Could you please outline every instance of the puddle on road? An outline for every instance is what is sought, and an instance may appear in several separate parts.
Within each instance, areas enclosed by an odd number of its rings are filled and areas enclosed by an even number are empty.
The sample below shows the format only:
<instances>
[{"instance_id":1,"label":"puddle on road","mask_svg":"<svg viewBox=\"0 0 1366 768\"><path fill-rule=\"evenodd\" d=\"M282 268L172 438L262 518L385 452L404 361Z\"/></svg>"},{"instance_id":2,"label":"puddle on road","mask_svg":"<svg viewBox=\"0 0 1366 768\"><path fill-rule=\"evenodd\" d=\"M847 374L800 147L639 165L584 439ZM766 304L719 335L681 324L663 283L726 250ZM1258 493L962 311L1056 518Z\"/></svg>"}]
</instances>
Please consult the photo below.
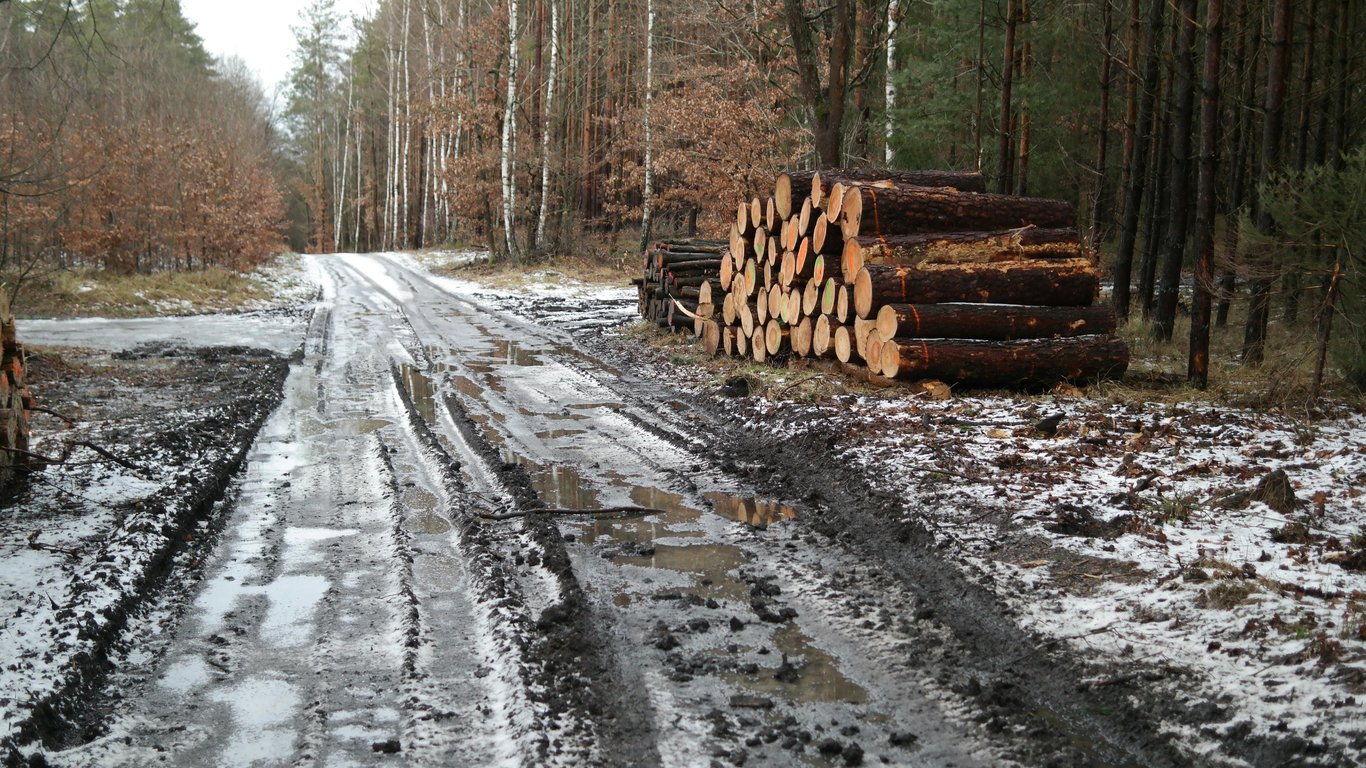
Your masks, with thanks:
<instances>
[{"instance_id":1,"label":"puddle on road","mask_svg":"<svg viewBox=\"0 0 1366 768\"><path fill-rule=\"evenodd\" d=\"M420 416L430 424L435 424L437 420L435 396L436 396L435 386L429 377L410 364L402 364L400 368L401 378Z\"/></svg>"},{"instance_id":2,"label":"puddle on road","mask_svg":"<svg viewBox=\"0 0 1366 768\"><path fill-rule=\"evenodd\" d=\"M505 364L524 366L533 366L543 364L537 354L524 348L516 341L497 339L492 339L493 351L482 353L478 356L493 359Z\"/></svg>"},{"instance_id":3,"label":"puddle on road","mask_svg":"<svg viewBox=\"0 0 1366 768\"><path fill-rule=\"evenodd\" d=\"M544 440L553 440L585 434L588 430L580 429L565 428L561 429L554 429L539 431L534 433L537 438Z\"/></svg>"},{"instance_id":4,"label":"puddle on road","mask_svg":"<svg viewBox=\"0 0 1366 768\"><path fill-rule=\"evenodd\" d=\"M438 512L438 498L425 488L413 487L404 490L401 499L402 504L409 513L404 522L404 526L409 532L440 535L450 532L452 523Z\"/></svg>"},{"instance_id":5,"label":"puddle on road","mask_svg":"<svg viewBox=\"0 0 1366 768\"><path fill-rule=\"evenodd\" d=\"M784 682L776 679L772 669L761 667L757 675L730 673L721 676L730 682L758 693L779 696L792 701L861 704L868 702L867 690L847 679L839 670L838 664L829 653L811 644L811 640L794 625L788 624L774 632L773 643L776 651L787 656L789 662L799 670L795 682Z\"/></svg>"},{"instance_id":6,"label":"puddle on road","mask_svg":"<svg viewBox=\"0 0 1366 768\"><path fill-rule=\"evenodd\" d=\"M734 520L752 525L771 525L794 519L798 515L795 508L777 501L748 497L742 497L716 492L703 494L718 514Z\"/></svg>"}]
</instances>

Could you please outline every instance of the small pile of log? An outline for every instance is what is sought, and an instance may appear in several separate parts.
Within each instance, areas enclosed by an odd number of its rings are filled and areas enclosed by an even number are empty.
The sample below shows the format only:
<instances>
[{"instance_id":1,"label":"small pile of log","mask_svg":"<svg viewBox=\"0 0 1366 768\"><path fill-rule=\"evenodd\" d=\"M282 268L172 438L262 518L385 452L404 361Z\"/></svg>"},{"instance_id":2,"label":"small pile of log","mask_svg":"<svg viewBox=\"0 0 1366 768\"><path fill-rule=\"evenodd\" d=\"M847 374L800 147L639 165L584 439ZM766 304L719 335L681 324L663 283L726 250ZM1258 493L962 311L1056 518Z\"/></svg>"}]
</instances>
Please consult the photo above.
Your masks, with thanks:
<instances>
[{"instance_id":1,"label":"small pile of log","mask_svg":"<svg viewBox=\"0 0 1366 768\"><path fill-rule=\"evenodd\" d=\"M962 386L1037 386L1121 376L1128 363L1128 347L1114 335L1115 319L1108 307L1094 305L1099 285L1096 256L1079 242L1073 205L1059 200L987 194L980 173L861 169L781 173L770 196L740 203L726 242L658 242L647 251L641 293L641 314L663 326L695 332L708 352L751 356L756 360L825 359L862 367L875 377L908 380L937 379Z\"/></svg>"},{"instance_id":2,"label":"small pile of log","mask_svg":"<svg viewBox=\"0 0 1366 768\"><path fill-rule=\"evenodd\" d=\"M26 385L27 373L25 354L22 345L18 343L15 322L6 293L0 289L0 497L8 492L19 475L28 466L30 433L28 422L35 402Z\"/></svg>"},{"instance_id":3,"label":"small pile of log","mask_svg":"<svg viewBox=\"0 0 1366 768\"><path fill-rule=\"evenodd\" d=\"M639 288L639 313L647 320L668 328L694 330L700 312L708 319L714 315L713 292L719 292L719 277L726 243L721 240L666 240L653 243L646 249L641 280L636 281Z\"/></svg>"}]
</instances>

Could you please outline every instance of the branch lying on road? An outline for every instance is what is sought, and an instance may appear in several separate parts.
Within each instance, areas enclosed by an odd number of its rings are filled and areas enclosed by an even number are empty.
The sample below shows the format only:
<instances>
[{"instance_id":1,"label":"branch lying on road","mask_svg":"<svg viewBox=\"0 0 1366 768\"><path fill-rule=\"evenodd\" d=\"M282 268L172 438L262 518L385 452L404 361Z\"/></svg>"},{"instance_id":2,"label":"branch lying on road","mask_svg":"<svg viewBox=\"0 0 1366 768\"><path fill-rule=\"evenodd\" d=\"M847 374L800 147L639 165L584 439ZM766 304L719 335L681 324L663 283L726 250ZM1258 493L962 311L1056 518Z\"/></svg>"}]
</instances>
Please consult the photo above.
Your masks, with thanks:
<instances>
[{"instance_id":1,"label":"branch lying on road","mask_svg":"<svg viewBox=\"0 0 1366 768\"><path fill-rule=\"evenodd\" d=\"M654 508L631 506L619 506L596 509L539 508L528 510L514 511L496 514L480 512L478 514L481 519L500 521L518 518L534 514L562 515L566 516L579 515L597 516L602 515L616 514L636 516L660 513L664 513L664 510Z\"/></svg>"},{"instance_id":2,"label":"branch lying on road","mask_svg":"<svg viewBox=\"0 0 1366 768\"><path fill-rule=\"evenodd\" d=\"M71 451L76 447L84 447L89 449L109 461L135 472L141 478L149 481L154 480L152 471L131 461L118 456L107 449L86 441L77 441L67 445L60 457L54 458L22 449L10 447L0 446L0 450L7 451L14 454L19 454L48 465L67 465Z\"/></svg>"}]
</instances>

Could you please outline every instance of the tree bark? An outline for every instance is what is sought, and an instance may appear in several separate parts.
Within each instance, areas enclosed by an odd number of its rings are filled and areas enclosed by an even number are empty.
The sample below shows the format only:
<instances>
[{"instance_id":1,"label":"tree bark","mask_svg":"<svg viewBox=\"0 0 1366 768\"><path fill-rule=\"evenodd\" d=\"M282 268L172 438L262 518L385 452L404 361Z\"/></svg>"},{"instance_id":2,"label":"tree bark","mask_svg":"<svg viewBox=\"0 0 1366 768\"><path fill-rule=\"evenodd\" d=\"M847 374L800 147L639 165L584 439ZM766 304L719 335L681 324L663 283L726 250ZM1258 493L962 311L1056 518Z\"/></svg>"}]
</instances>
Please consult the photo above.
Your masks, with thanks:
<instances>
[{"instance_id":1,"label":"tree bark","mask_svg":"<svg viewBox=\"0 0 1366 768\"><path fill-rule=\"evenodd\" d=\"M1152 330L1152 337L1163 342L1171 340L1174 330L1189 221L1190 148L1194 106L1195 76L1194 50L1198 25L1196 0L1181 0L1179 26L1176 48L1176 77L1174 97L1174 115L1170 145L1170 161L1171 165L1167 224L1161 264L1161 275Z\"/></svg>"},{"instance_id":2,"label":"tree bark","mask_svg":"<svg viewBox=\"0 0 1366 768\"><path fill-rule=\"evenodd\" d=\"M1113 308L1102 305L1083 307L1061 307L1030 305L946 303L942 304L889 304L882 307L876 314L877 329L884 339L899 337L922 338L948 338L990 340L1010 340L1114 333L1116 324Z\"/></svg>"},{"instance_id":3,"label":"tree bark","mask_svg":"<svg viewBox=\"0 0 1366 768\"><path fill-rule=\"evenodd\" d=\"M983 232L941 232L880 237L864 236L847 239L841 256L842 276L850 283L865 264L982 263L1027 259L1076 258L1087 256L1078 241L1077 230L1069 228L1029 228Z\"/></svg>"},{"instance_id":4,"label":"tree bark","mask_svg":"<svg viewBox=\"0 0 1366 768\"><path fill-rule=\"evenodd\" d=\"M867 265L860 271L854 283L854 310L858 317L869 318L886 303L919 304L953 302L1028 304L1063 306L1090 306L1098 290L1098 276L1089 259L1057 261L1029 261L966 265Z\"/></svg>"},{"instance_id":5,"label":"tree bark","mask_svg":"<svg viewBox=\"0 0 1366 768\"><path fill-rule=\"evenodd\" d=\"M1195 236L1196 261L1188 359L1188 381L1202 390L1208 386L1210 326L1214 267L1214 237L1219 107L1219 78L1223 28L1223 0L1208 0L1205 28L1206 35L1202 82L1199 160L1196 207Z\"/></svg>"},{"instance_id":6,"label":"tree bark","mask_svg":"<svg viewBox=\"0 0 1366 768\"><path fill-rule=\"evenodd\" d=\"M861 236L883 236L932 232L987 231L1033 226L1045 228L1067 228L1076 226L1075 209L1070 203L1058 200L997 195L964 193L949 189L899 186L891 188L853 187L845 193L840 225L845 238Z\"/></svg>"},{"instance_id":7,"label":"tree bark","mask_svg":"<svg viewBox=\"0 0 1366 768\"><path fill-rule=\"evenodd\" d=\"M1125 192L1124 204L1119 243L1115 254L1113 303L1121 323L1126 321L1130 314L1132 269L1144 194L1148 162L1149 132L1157 96L1160 67L1162 16L1167 0L1150 0L1149 13L1146 21L1147 43L1143 77L1143 88L1135 123L1136 128L1132 154L1128 163L1129 182Z\"/></svg>"},{"instance_id":8,"label":"tree bark","mask_svg":"<svg viewBox=\"0 0 1366 768\"><path fill-rule=\"evenodd\" d=\"M1266 101L1264 111L1260 178L1267 182L1279 171L1284 115L1284 104L1289 66L1289 55L1293 8L1291 0L1275 0L1272 28L1272 45L1268 68ZM1270 291L1276 269L1268 259L1259 258L1251 265L1255 273L1251 285L1251 300L1242 349L1243 362L1248 365L1258 365L1263 361L1270 306ZM1260 234L1269 235L1273 233L1273 222L1258 200L1254 199L1254 222Z\"/></svg>"},{"instance_id":9,"label":"tree bark","mask_svg":"<svg viewBox=\"0 0 1366 768\"><path fill-rule=\"evenodd\" d=\"M502 211L504 234L504 245L510 258L516 261L520 258L516 243L515 224L515 198L514 157L516 138L516 87L520 38L518 22L518 0L507 0L508 60L500 160L500 168L502 195Z\"/></svg>"},{"instance_id":10,"label":"tree bark","mask_svg":"<svg viewBox=\"0 0 1366 768\"><path fill-rule=\"evenodd\" d=\"M813 131L817 153L822 165L834 167L841 164L844 113L847 105L847 78L855 15L852 8L853 0L835 0L831 16L831 36L827 66L827 80L822 88L812 22L806 18L802 0L783 0L784 16L792 39L799 83L803 99L813 115Z\"/></svg>"},{"instance_id":11,"label":"tree bark","mask_svg":"<svg viewBox=\"0 0 1366 768\"><path fill-rule=\"evenodd\" d=\"M1081 382L1122 376L1128 365L1129 352L1124 342L1111 335L1093 335L1050 340L978 341L951 339L893 339L884 343L878 367L885 377L900 379L935 379L966 386L1047 387L1064 380Z\"/></svg>"},{"instance_id":12,"label":"tree bark","mask_svg":"<svg viewBox=\"0 0 1366 768\"><path fill-rule=\"evenodd\" d=\"M1011 163L1013 158L1012 115L1012 82L1016 55L1015 48L1015 40L1018 17L1018 0L1007 0L1005 24L1004 50L1002 57L998 155L997 189L1000 194L1009 194L1013 188L1013 180Z\"/></svg>"},{"instance_id":13,"label":"tree bark","mask_svg":"<svg viewBox=\"0 0 1366 768\"><path fill-rule=\"evenodd\" d=\"M646 51L646 78L643 110L644 136L644 164L643 207L641 230L641 239L642 247L649 242L652 226L652 217L654 201L653 176L653 149L651 111L653 100L653 70L655 10L653 0L646 0L647 12Z\"/></svg>"}]
</instances>

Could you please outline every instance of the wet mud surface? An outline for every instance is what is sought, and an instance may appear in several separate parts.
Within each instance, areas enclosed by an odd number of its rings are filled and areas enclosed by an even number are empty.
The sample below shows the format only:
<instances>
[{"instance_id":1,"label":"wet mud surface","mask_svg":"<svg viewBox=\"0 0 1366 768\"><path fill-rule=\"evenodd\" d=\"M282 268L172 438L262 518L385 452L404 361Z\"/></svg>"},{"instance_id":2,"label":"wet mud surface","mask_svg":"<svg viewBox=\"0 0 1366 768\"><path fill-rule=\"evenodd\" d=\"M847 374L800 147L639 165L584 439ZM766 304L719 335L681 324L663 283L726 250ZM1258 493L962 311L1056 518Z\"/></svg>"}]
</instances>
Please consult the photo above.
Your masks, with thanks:
<instances>
[{"instance_id":1,"label":"wet mud surface","mask_svg":"<svg viewBox=\"0 0 1366 768\"><path fill-rule=\"evenodd\" d=\"M1162 718L1182 717L1135 681L1092 686L1100 670L1022 629L990 589L946 560L929 533L897 514L905 500L871 487L839 461L835 431L795 426L788 441L737 424L719 394L677 390L617 332L635 309L623 293L587 298L501 298L431 276L394 256L337 256L313 261L323 291L280 396L196 546L181 551L164 589L145 591L92 678L91 715L59 722L45 739L13 737L10 761L73 765L411 764L416 765L1189 765L1159 726ZM1283 756L1250 744L1241 753L1252 764L1274 764Z\"/></svg>"}]
</instances>

